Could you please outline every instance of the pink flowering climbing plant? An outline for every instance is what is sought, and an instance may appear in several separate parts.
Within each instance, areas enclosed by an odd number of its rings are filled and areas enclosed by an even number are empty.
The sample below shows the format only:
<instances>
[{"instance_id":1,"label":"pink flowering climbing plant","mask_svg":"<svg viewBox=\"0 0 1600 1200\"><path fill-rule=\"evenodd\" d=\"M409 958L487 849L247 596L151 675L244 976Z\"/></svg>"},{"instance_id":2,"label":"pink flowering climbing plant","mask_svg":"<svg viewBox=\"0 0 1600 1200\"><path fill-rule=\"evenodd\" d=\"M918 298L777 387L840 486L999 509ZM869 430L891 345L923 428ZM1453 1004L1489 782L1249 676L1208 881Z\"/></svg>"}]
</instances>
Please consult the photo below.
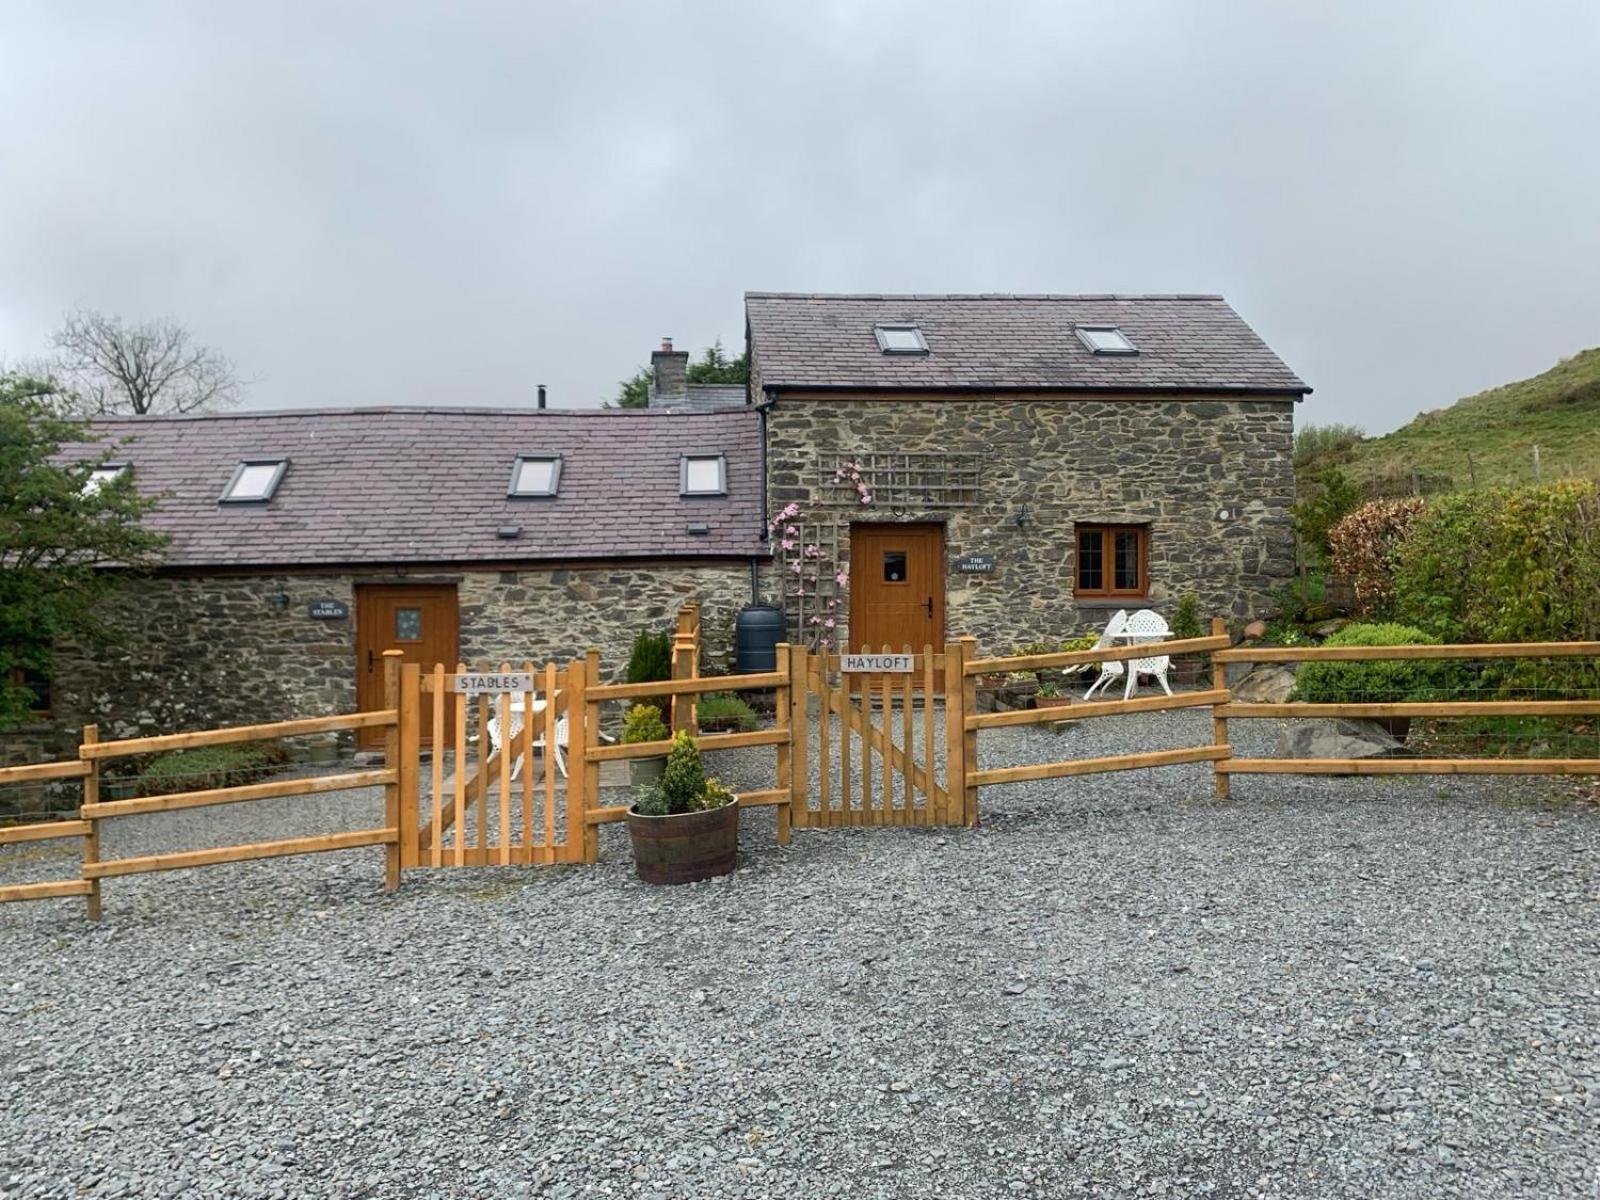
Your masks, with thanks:
<instances>
[{"instance_id":1,"label":"pink flowering climbing plant","mask_svg":"<svg viewBox=\"0 0 1600 1200\"><path fill-rule=\"evenodd\" d=\"M794 586L785 595L799 599L813 596L820 604L818 611L805 616L802 602L802 638L811 649L831 650L838 621L839 593L848 586L849 572L847 564L830 561L830 555L821 544L803 540L801 525L806 519L799 502L790 502L770 519L768 532ZM847 460L839 465L834 474L834 482L852 489L860 506L869 508L875 501L858 461ZM834 589L832 596L827 594L830 581Z\"/></svg>"}]
</instances>

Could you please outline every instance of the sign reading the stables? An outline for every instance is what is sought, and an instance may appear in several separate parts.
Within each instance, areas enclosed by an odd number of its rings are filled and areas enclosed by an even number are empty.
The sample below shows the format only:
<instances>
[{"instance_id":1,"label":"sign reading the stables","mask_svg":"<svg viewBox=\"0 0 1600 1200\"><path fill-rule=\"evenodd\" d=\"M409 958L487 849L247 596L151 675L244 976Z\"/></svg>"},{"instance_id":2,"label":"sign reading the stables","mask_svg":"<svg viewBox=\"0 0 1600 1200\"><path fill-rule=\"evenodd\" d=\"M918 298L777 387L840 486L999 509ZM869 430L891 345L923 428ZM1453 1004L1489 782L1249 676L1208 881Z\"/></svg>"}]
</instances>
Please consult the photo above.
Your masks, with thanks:
<instances>
[{"instance_id":1,"label":"sign reading the stables","mask_svg":"<svg viewBox=\"0 0 1600 1200\"><path fill-rule=\"evenodd\" d=\"M311 618L329 620L348 618L348 606L342 601L334 599L322 599L309 602L308 614Z\"/></svg>"},{"instance_id":2,"label":"sign reading the stables","mask_svg":"<svg viewBox=\"0 0 1600 1200\"><path fill-rule=\"evenodd\" d=\"M450 687L451 691L473 695L481 695L532 692L534 688L533 676L525 672L497 672L493 673L467 673L450 676Z\"/></svg>"},{"instance_id":3,"label":"sign reading the stables","mask_svg":"<svg viewBox=\"0 0 1600 1200\"><path fill-rule=\"evenodd\" d=\"M914 656L907 654L843 654L841 658L841 671L845 673L911 673L914 669Z\"/></svg>"}]
</instances>

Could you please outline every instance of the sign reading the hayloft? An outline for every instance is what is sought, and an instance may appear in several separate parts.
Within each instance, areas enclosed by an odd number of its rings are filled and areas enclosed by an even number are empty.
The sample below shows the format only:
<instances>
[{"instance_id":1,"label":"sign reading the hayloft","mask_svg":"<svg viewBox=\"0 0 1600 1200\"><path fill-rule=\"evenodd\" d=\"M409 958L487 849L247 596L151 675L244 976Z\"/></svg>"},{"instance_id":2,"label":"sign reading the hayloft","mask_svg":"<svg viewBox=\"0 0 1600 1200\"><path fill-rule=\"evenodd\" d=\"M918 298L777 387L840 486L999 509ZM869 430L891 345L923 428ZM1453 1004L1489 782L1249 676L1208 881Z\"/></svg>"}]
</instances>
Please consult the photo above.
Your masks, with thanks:
<instances>
[{"instance_id":1,"label":"sign reading the hayloft","mask_svg":"<svg viewBox=\"0 0 1600 1200\"><path fill-rule=\"evenodd\" d=\"M533 676L525 672L496 672L492 673L467 673L449 676L451 690L469 695L483 695L530 692L534 690Z\"/></svg>"},{"instance_id":2,"label":"sign reading the hayloft","mask_svg":"<svg viewBox=\"0 0 1600 1200\"><path fill-rule=\"evenodd\" d=\"M348 618L348 605L342 601L334 599L323 599L310 602L308 606L308 615L314 619L331 620Z\"/></svg>"},{"instance_id":3,"label":"sign reading the hayloft","mask_svg":"<svg viewBox=\"0 0 1600 1200\"><path fill-rule=\"evenodd\" d=\"M907 654L843 654L841 658L841 671L846 674L857 673L911 673L914 669L914 656Z\"/></svg>"},{"instance_id":4,"label":"sign reading the hayloft","mask_svg":"<svg viewBox=\"0 0 1600 1200\"><path fill-rule=\"evenodd\" d=\"M991 555L970 554L957 557L954 561L954 570L960 574L992 574L995 569L995 558Z\"/></svg>"}]
</instances>

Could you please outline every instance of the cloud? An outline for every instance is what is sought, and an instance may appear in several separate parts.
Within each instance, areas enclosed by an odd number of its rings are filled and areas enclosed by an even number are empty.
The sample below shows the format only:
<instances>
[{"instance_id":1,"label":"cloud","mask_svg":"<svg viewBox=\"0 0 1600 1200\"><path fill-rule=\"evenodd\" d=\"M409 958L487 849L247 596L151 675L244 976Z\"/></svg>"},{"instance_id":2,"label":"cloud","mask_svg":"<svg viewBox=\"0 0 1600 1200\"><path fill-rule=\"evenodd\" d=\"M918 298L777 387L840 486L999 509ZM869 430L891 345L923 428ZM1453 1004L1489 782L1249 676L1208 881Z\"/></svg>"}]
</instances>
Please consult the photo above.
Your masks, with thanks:
<instances>
[{"instance_id":1,"label":"cloud","mask_svg":"<svg viewBox=\"0 0 1600 1200\"><path fill-rule=\"evenodd\" d=\"M1384 429L1477 388L1536 371L1599 338L1600 158L1586 151L1599 101L1600 8L1575 2L1530 12L1494 4L876 4L127 5L85 16L45 4L0 14L0 272L0 356L37 353L64 310L80 303L131 316L174 313L256 378L251 404L528 403L541 382L557 404L598 404L665 333L690 346L741 339L744 289L892 290L1221 291L1318 391L1303 415Z\"/></svg>"}]
</instances>

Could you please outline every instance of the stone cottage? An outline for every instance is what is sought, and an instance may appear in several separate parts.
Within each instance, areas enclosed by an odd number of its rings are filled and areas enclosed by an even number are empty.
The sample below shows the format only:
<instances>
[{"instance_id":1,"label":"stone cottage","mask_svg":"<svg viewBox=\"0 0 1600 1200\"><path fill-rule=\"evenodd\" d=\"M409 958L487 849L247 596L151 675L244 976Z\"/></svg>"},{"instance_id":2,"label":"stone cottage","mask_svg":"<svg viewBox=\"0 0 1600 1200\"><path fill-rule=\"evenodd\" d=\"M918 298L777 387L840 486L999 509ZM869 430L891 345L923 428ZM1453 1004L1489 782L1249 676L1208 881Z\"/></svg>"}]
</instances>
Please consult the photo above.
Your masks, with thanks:
<instances>
[{"instance_id":1,"label":"stone cottage","mask_svg":"<svg viewBox=\"0 0 1600 1200\"><path fill-rule=\"evenodd\" d=\"M48 714L4 741L7 758L69 754L84 722L109 737L378 707L381 653L394 647L418 663L565 660L596 644L614 673L639 630L665 627L683 601L699 600L712 659L726 653L735 612L758 597L782 603L794 637L807 644L917 646L972 633L986 653L1100 626L1112 608L1169 607L1192 591L1202 613L1254 614L1293 574L1292 408L1309 390L1219 296L854 296L747 294L748 385L689 384L689 355L666 342L653 354L648 409L632 411L416 408L321 410L104 421L98 427L138 489L161 500L149 523L173 536L166 566L122 591L110 621L126 635L111 651L56 650Z\"/></svg>"},{"instance_id":2,"label":"stone cottage","mask_svg":"<svg viewBox=\"0 0 1600 1200\"><path fill-rule=\"evenodd\" d=\"M48 711L35 726L5 735L9 756L29 759L73 751L81 724L99 722L103 738L381 707L382 653L395 648L416 663L563 661L598 645L609 670L620 669L638 631L667 628L684 601L699 600L710 651L728 646L733 614L751 600L755 569L762 558L759 418L751 410L693 413L415 408L293 411L99 421L96 426L140 491L162 499L146 523L173 538L163 568L119 591L109 622L123 635L118 645L88 654L66 645L55 652Z\"/></svg>"},{"instance_id":3,"label":"stone cottage","mask_svg":"<svg viewBox=\"0 0 1600 1200\"><path fill-rule=\"evenodd\" d=\"M1292 435L1294 404L1310 390L1219 296L825 295L750 293L745 297L751 390L765 419L767 509L774 528L775 582L795 634L853 648L934 644L968 633L989 653L1102 625L1110 609L1171 606L1185 592L1195 593L1201 613L1245 615L1261 610L1294 572Z\"/></svg>"}]
</instances>

